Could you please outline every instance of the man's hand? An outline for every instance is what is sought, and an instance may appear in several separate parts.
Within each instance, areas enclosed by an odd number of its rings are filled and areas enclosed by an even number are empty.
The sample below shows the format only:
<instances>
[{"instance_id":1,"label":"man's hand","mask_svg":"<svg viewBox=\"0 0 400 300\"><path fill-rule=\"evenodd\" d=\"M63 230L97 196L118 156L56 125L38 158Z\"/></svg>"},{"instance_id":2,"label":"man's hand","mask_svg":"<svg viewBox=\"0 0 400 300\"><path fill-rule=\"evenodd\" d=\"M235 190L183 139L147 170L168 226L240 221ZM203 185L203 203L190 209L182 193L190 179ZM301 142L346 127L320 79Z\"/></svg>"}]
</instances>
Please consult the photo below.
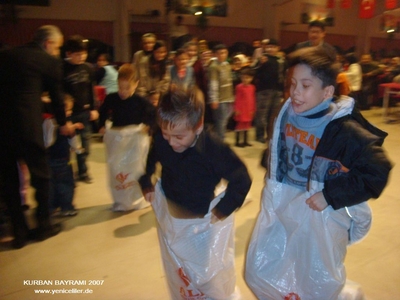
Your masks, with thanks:
<instances>
[{"instance_id":1,"label":"man's hand","mask_svg":"<svg viewBox=\"0 0 400 300\"><path fill-rule=\"evenodd\" d=\"M91 110L90 113L90 121L93 121L98 119L99 118L99 114L97 110Z\"/></svg>"},{"instance_id":2,"label":"man's hand","mask_svg":"<svg viewBox=\"0 0 400 300\"><path fill-rule=\"evenodd\" d=\"M318 192L306 200L306 204L313 210L318 211L322 211L329 205L324 197L322 192Z\"/></svg>"}]
</instances>

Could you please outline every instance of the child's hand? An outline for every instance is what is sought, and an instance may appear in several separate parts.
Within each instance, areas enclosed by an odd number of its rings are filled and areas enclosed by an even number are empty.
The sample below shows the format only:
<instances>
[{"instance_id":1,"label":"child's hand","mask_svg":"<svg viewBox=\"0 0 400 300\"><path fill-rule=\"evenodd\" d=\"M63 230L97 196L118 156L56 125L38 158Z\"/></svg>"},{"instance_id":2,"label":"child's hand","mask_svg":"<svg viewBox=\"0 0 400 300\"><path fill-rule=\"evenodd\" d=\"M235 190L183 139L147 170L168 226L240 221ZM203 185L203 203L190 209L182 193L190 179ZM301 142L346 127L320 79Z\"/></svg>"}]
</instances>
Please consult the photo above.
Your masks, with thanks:
<instances>
[{"instance_id":1,"label":"child's hand","mask_svg":"<svg viewBox=\"0 0 400 300\"><path fill-rule=\"evenodd\" d=\"M216 110L214 109L218 109L219 105L219 102L214 102L210 103L210 105L211 109Z\"/></svg>"},{"instance_id":2,"label":"child's hand","mask_svg":"<svg viewBox=\"0 0 400 300\"><path fill-rule=\"evenodd\" d=\"M317 193L313 195L309 198L306 200L306 204L313 210L317 211L321 211L325 209L328 205L328 204L324 197L322 192L317 192Z\"/></svg>"},{"instance_id":3,"label":"child's hand","mask_svg":"<svg viewBox=\"0 0 400 300\"><path fill-rule=\"evenodd\" d=\"M60 127L60 134L66 136L71 136L75 134L75 129L71 121L67 121L65 125L61 126Z\"/></svg>"},{"instance_id":4,"label":"child's hand","mask_svg":"<svg viewBox=\"0 0 400 300\"><path fill-rule=\"evenodd\" d=\"M214 224L219 221L222 221L228 217L219 212L217 208L216 207L212 209L211 216L211 224Z\"/></svg>"},{"instance_id":5,"label":"child's hand","mask_svg":"<svg viewBox=\"0 0 400 300\"><path fill-rule=\"evenodd\" d=\"M149 95L149 101L155 106L157 106L159 101L160 95L160 93L153 93Z\"/></svg>"},{"instance_id":6,"label":"child's hand","mask_svg":"<svg viewBox=\"0 0 400 300\"><path fill-rule=\"evenodd\" d=\"M104 126L99 129L99 133L102 135L104 135L106 130Z\"/></svg>"},{"instance_id":7,"label":"child's hand","mask_svg":"<svg viewBox=\"0 0 400 300\"><path fill-rule=\"evenodd\" d=\"M155 192L149 192L145 194L144 193L145 200L151 203L155 198Z\"/></svg>"},{"instance_id":8,"label":"child's hand","mask_svg":"<svg viewBox=\"0 0 400 300\"><path fill-rule=\"evenodd\" d=\"M80 122L76 122L78 123L74 123L73 125L76 131L77 129L80 130L84 128L84 124Z\"/></svg>"},{"instance_id":9,"label":"child's hand","mask_svg":"<svg viewBox=\"0 0 400 300\"><path fill-rule=\"evenodd\" d=\"M99 114L97 110L91 110L90 113L90 121L93 121L98 119L99 118Z\"/></svg>"}]
</instances>

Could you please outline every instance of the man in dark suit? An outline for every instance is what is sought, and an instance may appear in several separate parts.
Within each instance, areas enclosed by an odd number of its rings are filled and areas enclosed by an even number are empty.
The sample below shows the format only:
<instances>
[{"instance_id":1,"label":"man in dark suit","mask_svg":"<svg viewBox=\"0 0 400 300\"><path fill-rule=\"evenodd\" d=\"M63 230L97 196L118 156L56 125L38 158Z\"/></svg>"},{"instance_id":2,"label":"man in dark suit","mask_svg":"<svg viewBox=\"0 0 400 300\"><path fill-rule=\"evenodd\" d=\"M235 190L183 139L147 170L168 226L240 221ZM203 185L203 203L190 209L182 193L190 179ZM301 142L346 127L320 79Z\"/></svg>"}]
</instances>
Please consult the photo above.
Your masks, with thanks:
<instances>
[{"instance_id":1,"label":"man in dark suit","mask_svg":"<svg viewBox=\"0 0 400 300\"><path fill-rule=\"evenodd\" d=\"M61 229L60 225L51 225L49 213L49 187L50 173L46 158L46 150L44 144L42 125L42 107L41 96L44 91L48 91L51 99L54 113L62 135L73 135L72 125L66 122L62 91L62 75L61 62L57 57L63 41L63 36L58 28L50 25L40 27L35 33L33 41L27 45L0 52L0 196L5 202L10 215L14 233L13 248L22 248L29 239L43 240L58 233ZM20 183L18 174L17 163L21 158L27 164L31 178L31 184L36 190L35 197L37 202L36 213L37 228L30 230L21 207L21 198L19 192Z\"/></svg>"},{"instance_id":2,"label":"man in dark suit","mask_svg":"<svg viewBox=\"0 0 400 300\"><path fill-rule=\"evenodd\" d=\"M317 20L310 22L308 28L308 40L300 43L296 44L295 50L302 48L316 46L320 46L322 47L330 53L332 53L332 55L335 59L336 53L336 49L332 46L324 41L324 39L326 34L325 27L325 23L321 21Z\"/></svg>"}]
</instances>

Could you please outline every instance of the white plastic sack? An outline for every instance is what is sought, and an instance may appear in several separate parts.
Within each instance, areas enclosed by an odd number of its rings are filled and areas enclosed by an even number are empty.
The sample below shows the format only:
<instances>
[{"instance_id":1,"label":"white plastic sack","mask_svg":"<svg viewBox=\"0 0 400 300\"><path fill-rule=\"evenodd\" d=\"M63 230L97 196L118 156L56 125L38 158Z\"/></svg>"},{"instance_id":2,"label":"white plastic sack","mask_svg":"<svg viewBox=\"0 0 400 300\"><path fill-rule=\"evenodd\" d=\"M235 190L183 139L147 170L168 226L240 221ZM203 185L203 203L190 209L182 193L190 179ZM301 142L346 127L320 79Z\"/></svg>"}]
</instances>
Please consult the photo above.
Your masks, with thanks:
<instances>
[{"instance_id":1,"label":"white plastic sack","mask_svg":"<svg viewBox=\"0 0 400 300\"><path fill-rule=\"evenodd\" d=\"M158 223L158 233L163 263L170 292L171 299L194 300L201 300L240 299L240 292L235 287L236 279L234 261L234 218L233 214L224 220L211 225L211 210L219 201L223 195L222 193L212 201L209 212L204 218L190 219L178 219L171 216L168 209L168 205L159 181L155 190L155 199L152 204Z\"/></svg>"},{"instance_id":2,"label":"white plastic sack","mask_svg":"<svg viewBox=\"0 0 400 300\"><path fill-rule=\"evenodd\" d=\"M110 128L107 129L103 139L106 147L109 176L109 187L112 192L113 202L112 211L125 211L133 209L140 209L150 205L145 200L142 194L140 186L137 180L144 174L150 142L150 138L147 133L144 124L138 125L130 125L118 129Z\"/></svg>"},{"instance_id":3,"label":"white plastic sack","mask_svg":"<svg viewBox=\"0 0 400 300\"><path fill-rule=\"evenodd\" d=\"M281 299L322 300L337 299L346 281L345 269L343 264L346 252L346 248L350 241L360 240L368 231L371 223L371 213L366 202L346 209L333 210L329 205L322 213L312 210L304 203L314 192L306 192L293 188L287 189L281 188L285 185L268 178L262 197L262 205L250 243L246 263L246 282L259 299ZM358 216L354 220L349 215Z\"/></svg>"},{"instance_id":4,"label":"white plastic sack","mask_svg":"<svg viewBox=\"0 0 400 300\"><path fill-rule=\"evenodd\" d=\"M55 119L53 118L46 118L48 119L44 119L42 126L43 131L43 135L45 148L48 148L54 144L56 139L58 125Z\"/></svg>"}]
</instances>

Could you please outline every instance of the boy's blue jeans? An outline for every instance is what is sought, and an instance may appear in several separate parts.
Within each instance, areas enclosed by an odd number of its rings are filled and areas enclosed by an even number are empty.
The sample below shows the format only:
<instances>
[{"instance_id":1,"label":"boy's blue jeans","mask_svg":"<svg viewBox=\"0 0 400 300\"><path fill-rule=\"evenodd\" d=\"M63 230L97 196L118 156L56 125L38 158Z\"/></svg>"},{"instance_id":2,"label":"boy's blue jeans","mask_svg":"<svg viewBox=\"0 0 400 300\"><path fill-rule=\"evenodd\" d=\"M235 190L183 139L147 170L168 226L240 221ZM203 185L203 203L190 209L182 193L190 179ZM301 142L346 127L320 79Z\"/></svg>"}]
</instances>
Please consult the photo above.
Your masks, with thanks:
<instances>
[{"instance_id":1,"label":"boy's blue jeans","mask_svg":"<svg viewBox=\"0 0 400 300\"><path fill-rule=\"evenodd\" d=\"M74 180L72 168L67 157L63 159L50 159L49 164L51 169L50 192L49 202L51 211L59 208L63 211L73 210L74 206L72 205L75 185Z\"/></svg>"},{"instance_id":2,"label":"boy's blue jeans","mask_svg":"<svg viewBox=\"0 0 400 300\"><path fill-rule=\"evenodd\" d=\"M229 119L233 112L233 102L221 102L223 103L219 103L218 108L213 110L214 127L216 132L221 139L222 140L224 139L225 135L226 129Z\"/></svg>"}]
</instances>

